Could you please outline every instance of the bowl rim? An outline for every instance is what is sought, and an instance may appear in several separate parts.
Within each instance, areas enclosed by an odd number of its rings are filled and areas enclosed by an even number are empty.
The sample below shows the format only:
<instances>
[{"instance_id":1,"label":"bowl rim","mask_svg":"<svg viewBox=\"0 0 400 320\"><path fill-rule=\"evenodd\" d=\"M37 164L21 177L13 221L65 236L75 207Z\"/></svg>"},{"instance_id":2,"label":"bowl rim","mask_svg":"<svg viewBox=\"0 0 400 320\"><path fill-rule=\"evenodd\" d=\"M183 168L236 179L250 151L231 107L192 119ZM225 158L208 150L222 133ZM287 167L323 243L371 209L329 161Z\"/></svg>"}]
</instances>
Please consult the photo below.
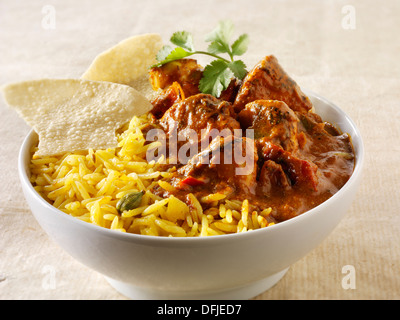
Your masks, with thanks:
<instances>
[{"instance_id":1,"label":"bowl rim","mask_svg":"<svg viewBox=\"0 0 400 320\"><path fill-rule=\"evenodd\" d=\"M299 215L271 226L241 233L236 233L221 235L215 235L203 237L167 237L135 234L113 230L83 221L65 213L48 203L33 187L28 177L27 172L29 170L24 163L25 157L31 146L29 143L32 137L36 133L33 128L26 136L20 148L18 159L18 168L21 184L25 185L26 189L40 204L56 214L61 218L77 224L83 227L108 237L116 237L121 240L130 241L146 244L182 245L205 244L209 242L225 243L227 241L243 239L256 236L261 233L270 232L274 232L305 220L310 219L315 215L320 213L321 209L334 201L347 191L350 187L360 176L363 168L365 152L363 140L359 130L352 119L340 108L335 104L327 99L312 91L302 89L308 96L321 101L341 115L350 126L354 133L351 137L351 141L357 140L357 149L354 170L348 181L331 197L317 206Z\"/></svg>"}]
</instances>

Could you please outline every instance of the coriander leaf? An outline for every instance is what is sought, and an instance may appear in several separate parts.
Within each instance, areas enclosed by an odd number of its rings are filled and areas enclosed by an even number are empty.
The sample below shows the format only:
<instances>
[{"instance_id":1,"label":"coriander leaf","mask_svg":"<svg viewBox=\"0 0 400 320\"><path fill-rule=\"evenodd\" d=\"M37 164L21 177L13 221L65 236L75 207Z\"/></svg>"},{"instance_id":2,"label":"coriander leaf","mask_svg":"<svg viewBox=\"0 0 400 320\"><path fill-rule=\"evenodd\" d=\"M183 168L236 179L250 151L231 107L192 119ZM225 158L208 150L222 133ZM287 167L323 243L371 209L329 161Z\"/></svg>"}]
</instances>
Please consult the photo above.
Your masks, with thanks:
<instances>
[{"instance_id":1,"label":"coriander leaf","mask_svg":"<svg viewBox=\"0 0 400 320\"><path fill-rule=\"evenodd\" d=\"M189 51L194 51L193 41L191 33L186 31L178 31L173 34L170 39L171 43L172 43Z\"/></svg>"},{"instance_id":2,"label":"coriander leaf","mask_svg":"<svg viewBox=\"0 0 400 320\"><path fill-rule=\"evenodd\" d=\"M158 51L158 52L156 56L157 61L161 61L165 60L168 55L173 51L173 48L171 46L165 45Z\"/></svg>"},{"instance_id":3,"label":"coriander leaf","mask_svg":"<svg viewBox=\"0 0 400 320\"><path fill-rule=\"evenodd\" d=\"M228 64L229 69L233 72L234 76L241 80L244 78L247 73L246 66L243 61L239 60L237 60Z\"/></svg>"},{"instance_id":4,"label":"coriander leaf","mask_svg":"<svg viewBox=\"0 0 400 320\"><path fill-rule=\"evenodd\" d=\"M214 42L211 42L207 49L208 52L214 54L222 53L226 53L228 52L226 46L217 41L212 41Z\"/></svg>"},{"instance_id":5,"label":"coriander leaf","mask_svg":"<svg viewBox=\"0 0 400 320\"><path fill-rule=\"evenodd\" d=\"M230 47L229 41L232 35L234 27L232 22L229 19L224 21L220 21L217 27L206 36L205 41L211 43L208 48L208 52L213 54L220 53L228 53L232 61L233 58Z\"/></svg>"},{"instance_id":6,"label":"coriander leaf","mask_svg":"<svg viewBox=\"0 0 400 320\"><path fill-rule=\"evenodd\" d=\"M210 94L218 98L222 91L228 87L233 77L243 79L247 73L246 66L243 61L239 60L235 61L234 56L243 55L248 47L249 40L247 34L243 34L238 37L231 47L230 42L234 29L233 23L228 20L218 22L218 26L206 36L205 41L210 43L206 51L198 51L194 49L192 34L186 31L179 31L174 33L170 39L171 43L177 46L174 50L171 46L163 46L156 56L158 63L150 67L157 67L170 62L188 57L192 55L199 54L210 56L217 59L206 66L203 72L199 85L199 91ZM224 53L229 54L229 60L219 54Z\"/></svg>"},{"instance_id":7,"label":"coriander leaf","mask_svg":"<svg viewBox=\"0 0 400 320\"><path fill-rule=\"evenodd\" d=\"M202 79L200 81L199 88L201 92L210 94L216 97L219 97L222 91L226 89L229 85L234 75L233 74L228 65L228 63L222 60L213 60L210 64L206 66L204 70Z\"/></svg>"},{"instance_id":8,"label":"coriander leaf","mask_svg":"<svg viewBox=\"0 0 400 320\"><path fill-rule=\"evenodd\" d=\"M207 50L208 50L209 53L213 54L224 53L228 53L232 61L233 56L232 56L229 44L219 41L213 41L209 46Z\"/></svg>"},{"instance_id":9,"label":"coriander leaf","mask_svg":"<svg viewBox=\"0 0 400 320\"><path fill-rule=\"evenodd\" d=\"M233 33L234 27L232 21L228 20L224 20L219 22L217 27L207 35L206 36L205 41L208 42L217 41L228 45L229 47L229 42L231 37Z\"/></svg>"},{"instance_id":10,"label":"coriander leaf","mask_svg":"<svg viewBox=\"0 0 400 320\"><path fill-rule=\"evenodd\" d=\"M238 38L232 45L232 54L238 56L242 55L247 51L249 40L249 38L247 34L243 34L238 37Z\"/></svg>"},{"instance_id":11,"label":"coriander leaf","mask_svg":"<svg viewBox=\"0 0 400 320\"><path fill-rule=\"evenodd\" d=\"M151 67L153 67L162 65L172 61L181 59L191 55L194 54L194 53L186 51L186 50L180 47L177 47L171 51L164 59L160 61L156 64ZM157 57L158 59L158 54Z\"/></svg>"}]
</instances>

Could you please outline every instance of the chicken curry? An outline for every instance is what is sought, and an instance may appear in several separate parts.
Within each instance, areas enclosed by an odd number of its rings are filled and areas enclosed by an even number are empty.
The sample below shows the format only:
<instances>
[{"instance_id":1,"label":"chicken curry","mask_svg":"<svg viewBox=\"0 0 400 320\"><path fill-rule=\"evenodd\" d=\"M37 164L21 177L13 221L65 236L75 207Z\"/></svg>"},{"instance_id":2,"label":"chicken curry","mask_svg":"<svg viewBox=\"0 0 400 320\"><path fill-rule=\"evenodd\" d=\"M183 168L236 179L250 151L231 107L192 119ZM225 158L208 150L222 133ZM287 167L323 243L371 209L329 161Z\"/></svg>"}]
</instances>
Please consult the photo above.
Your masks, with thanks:
<instances>
[{"instance_id":1,"label":"chicken curry","mask_svg":"<svg viewBox=\"0 0 400 320\"><path fill-rule=\"evenodd\" d=\"M179 149L187 140L196 145L198 152L188 157L188 161L164 164L176 168L172 177L164 178L175 188L168 191L156 185L153 192L165 198L171 194L190 205L188 195L193 194L200 198L209 194L222 193L228 199L243 200L247 199L260 210L271 206L272 211L268 219L272 222L284 221L315 207L332 196L346 183L353 171L355 158L350 136L322 119L314 110L310 99L304 94L296 83L282 68L274 56L267 56L249 71L243 80L233 79L227 89L217 98L208 94L201 93L198 88L203 70L196 60L190 59L176 60L150 70L150 80L154 89L160 92L152 102L152 122L145 131L155 128L161 129L168 137L175 133L186 138L186 141L178 141L175 147ZM210 134L213 130L230 133L214 137ZM191 135L194 131L198 136L198 140L191 140ZM237 161L236 152L242 156L242 161ZM229 162L227 150L233 150ZM167 139L167 149L173 148Z\"/></svg>"}]
</instances>

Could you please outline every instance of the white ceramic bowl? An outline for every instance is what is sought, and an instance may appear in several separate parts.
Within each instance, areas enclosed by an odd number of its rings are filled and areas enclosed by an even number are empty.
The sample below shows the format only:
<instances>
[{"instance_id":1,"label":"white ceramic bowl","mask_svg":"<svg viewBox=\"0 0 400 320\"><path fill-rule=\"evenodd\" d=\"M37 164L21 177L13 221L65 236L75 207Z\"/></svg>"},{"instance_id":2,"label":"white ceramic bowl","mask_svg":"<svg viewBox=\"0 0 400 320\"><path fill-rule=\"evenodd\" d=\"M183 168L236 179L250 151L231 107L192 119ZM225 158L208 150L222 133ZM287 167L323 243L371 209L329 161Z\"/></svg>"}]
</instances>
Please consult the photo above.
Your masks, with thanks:
<instances>
[{"instance_id":1,"label":"white ceramic bowl","mask_svg":"<svg viewBox=\"0 0 400 320\"><path fill-rule=\"evenodd\" d=\"M363 143L359 132L352 120L340 109L330 102L307 90L308 95L314 104L318 114L351 135L356 155L356 162L353 175L340 191L322 204L307 212L290 220L262 229L237 234L199 238L171 238L128 234L103 228L81 221L58 210L45 201L34 189L29 181L29 175L30 147L37 142L37 134L32 131L26 138L21 149L19 159L19 174L26 199L36 219L50 237L78 261L104 275L111 285L127 297L135 299L247 299L255 296L268 289L281 279L291 265L303 257L321 243L339 223L350 206L360 182L364 153Z\"/></svg>"}]
</instances>

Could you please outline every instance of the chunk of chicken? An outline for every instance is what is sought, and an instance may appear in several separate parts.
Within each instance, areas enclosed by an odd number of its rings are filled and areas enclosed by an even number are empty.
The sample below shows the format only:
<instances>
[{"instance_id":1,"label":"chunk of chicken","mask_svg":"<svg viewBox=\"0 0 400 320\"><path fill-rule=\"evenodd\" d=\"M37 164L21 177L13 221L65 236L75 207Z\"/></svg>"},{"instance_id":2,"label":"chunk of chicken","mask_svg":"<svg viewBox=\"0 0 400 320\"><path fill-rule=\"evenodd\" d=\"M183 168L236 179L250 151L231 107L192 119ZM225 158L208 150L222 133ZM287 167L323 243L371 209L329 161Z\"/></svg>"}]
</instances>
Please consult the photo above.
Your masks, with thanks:
<instances>
[{"instance_id":1,"label":"chunk of chicken","mask_svg":"<svg viewBox=\"0 0 400 320\"><path fill-rule=\"evenodd\" d=\"M212 140L208 147L190 159L186 165L178 169L178 173L182 175L183 179L180 182L178 187L185 188L185 181L190 181L190 186L199 186L204 185L215 192L220 192L230 194L234 192L249 194L255 194L257 183L257 165L258 157L253 140L243 137L237 137L232 135L227 137L218 137ZM191 181L196 181L195 185Z\"/></svg>"},{"instance_id":2,"label":"chunk of chicken","mask_svg":"<svg viewBox=\"0 0 400 320\"><path fill-rule=\"evenodd\" d=\"M203 73L203 68L198 64L196 60L192 59L180 59L165 64L159 67L153 67L150 71L150 81L154 90L165 89L171 85L175 82L178 82L181 86L186 97L200 93L199 88L199 83Z\"/></svg>"},{"instance_id":3,"label":"chunk of chicken","mask_svg":"<svg viewBox=\"0 0 400 320\"><path fill-rule=\"evenodd\" d=\"M241 111L247 103L257 100L263 99L268 100L277 100L284 101L292 110L302 112L307 112L312 109L312 104L308 97L302 92L296 83L282 68L275 57L272 55L266 57L255 66L245 77L234 102L234 108L236 112Z\"/></svg>"},{"instance_id":4,"label":"chunk of chicken","mask_svg":"<svg viewBox=\"0 0 400 320\"><path fill-rule=\"evenodd\" d=\"M153 106L152 110L150 112L154 115L156 119L160 119L164 114L172 105L185 99L185 96L182 88L178 82L173 82L170 86L165 89L154 99L151 102Z\"/></svg>"},{"instance_id":5,"label":"chunk of chicken","mask_svg":"<svg viewBox=\"0 0 400 320\"><path fill-rule=\"evenodd\" d=\"M261 148L261 154L262 158L265 162L260 174L260 183L267 188L272 189L268 186L276 186L280 188L288 189L289 185L295 187L301 187L310 190L310 192L317 191L318 183L318 174L317 176L318 169L317 165L310 161L301 159L294 156L280 147L264 139L260 139L258 143ZM282 167L283 172L287 175L287 181L284 181L282 174L277 166L273 166L273 170L271 170L271 160ZM264 166L268 166L265 169Z\"/></svg>"},{"instance_id":6,"label":"chunk of chicken","mask_svg":"<svg viewBox=\"0 0 400 320\"><path fill-rule=\"evenodd\" d=\"M176 103L168 109L160 120L160 124L167 134L172 134L174 131L188 137L190 136L190 130L194 130L197 136L199 142L203 137L208 135L213 128L221 131L228 128L233 134L235 129L241 129L239 122L235 118L235 114L230 103L223 101L222 102L213 96L206 94L199 94L190 97L178 103Z\"/></svg>"},{"instance_id":7,"label":"chunk of chicken","mask_svg":"<svg viewBox=\"0 0 400 320\"><path fill-rule=\"evenodd\" d=\"M261 190L264 194L269 195L273 192L280 192L288 190L292 187L289 179L283 169L281 165L271 160L266 160L261 169L259 177L259 182Z\"/></svg>"},{"instance_id":8,"label":"chunk of chicken","mask_svg":"<svg viewBox=\"0 0 400 320\"><path fill-rule=\"evenodd\" d=\"M245 108L238 114L238 119L243 129L250 129L254 130L254 139L266 138L267 139L275 144L282 146L287 151L292 152L296 151L298 147L297 132L298 124L299 120L296 115L284 102L273 100L257 100L247 104Z\"/></svg>"}]
</instances>

